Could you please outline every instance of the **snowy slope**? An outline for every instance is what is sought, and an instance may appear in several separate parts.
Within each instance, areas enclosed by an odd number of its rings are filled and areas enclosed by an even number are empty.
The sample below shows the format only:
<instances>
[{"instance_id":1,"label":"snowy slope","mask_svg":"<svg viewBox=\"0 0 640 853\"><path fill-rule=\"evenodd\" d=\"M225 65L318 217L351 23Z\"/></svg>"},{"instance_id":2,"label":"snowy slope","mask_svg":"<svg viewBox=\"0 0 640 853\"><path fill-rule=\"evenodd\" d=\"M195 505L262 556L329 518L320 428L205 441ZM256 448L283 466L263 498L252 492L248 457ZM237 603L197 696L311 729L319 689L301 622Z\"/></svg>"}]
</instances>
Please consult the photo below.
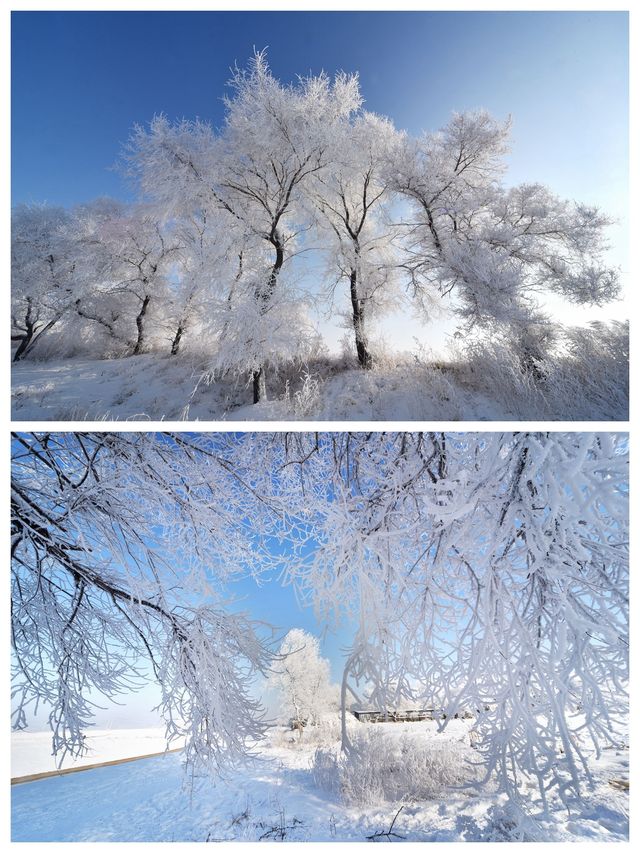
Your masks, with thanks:
<instances>
[{"instance_id":1,"label":"snowy slope","mask_svg":"<svg viewBox=\"0 0 640 853\"><path fill-rule=\"evenodd\" d=\"M368 835L387 829L402 803L386 803L368 808L346 807L337 795L317 787L311 769L314 743L288 743L284 732L277 730L255 764L234 773L218 786L201 779L192 791L182 770L180 753L13 786L12 793L12 840L17 841L151 841L278 840L281 828L287 841L364 841ZM454 790L430 801L405 803L393 829L411 841L489 841L511 840L514 823L503 797L486 789ZM535 837L546 840L614 841L627 839L627 793L611 786L608 780L627 775L627 753L607 751L602 761L593 763L598 782L595 791L587 793L586 801L568 811L558 806L553 815L537 824ZM427 724L409 724L409 731L428 735ZM396 735L402 732L391 724L380 724Z\"/></svg>"},{"instance_id":2,"label":"snowy slope","mask_svg":"<svg viewBox=\"0 0 640 853\"><path fill-rule=\"evenodd\" d=\"M240 421L309 420L445 420L625 420L628 416L623 390L614 395L610 384L589 391L581 378L575 375L569 388L565 377L535 388L520 377L455 365L419 363L406 354L366 372L329 358L309 367L309 374L295 367L268 377L269 400L253 406L250 388L237 380L210 381L204 362L149 354L114 360L74 359L44 362L23 361L12 366L12 416L14 420L216 420Z\"/></svg>"},{"instance_id":3,"label":"snowy slope","mask_svg":"<svg viewBox=\"0 0 640 853\"><path fill-rule=\"evenodd\" d=\"M503 405L480 394L456 389L438 374L431 374L428 379L404 366L381 369L367 373L354 369L307 380L296 378L288 383L284 377L271 377L268 401L255 405L251 403L251 389L239 383L221 381L209 384L202 379L204 368L188 360L143 355L124 359L97 361L79 359L47 362L22 362L13 366L13 418L21 420L45 419L50 420L155 420L168 419L253 421L286 419L413 420L429 418L443 420L507 418L517 416L505 410Z\"/></svg>"}]
</instances>

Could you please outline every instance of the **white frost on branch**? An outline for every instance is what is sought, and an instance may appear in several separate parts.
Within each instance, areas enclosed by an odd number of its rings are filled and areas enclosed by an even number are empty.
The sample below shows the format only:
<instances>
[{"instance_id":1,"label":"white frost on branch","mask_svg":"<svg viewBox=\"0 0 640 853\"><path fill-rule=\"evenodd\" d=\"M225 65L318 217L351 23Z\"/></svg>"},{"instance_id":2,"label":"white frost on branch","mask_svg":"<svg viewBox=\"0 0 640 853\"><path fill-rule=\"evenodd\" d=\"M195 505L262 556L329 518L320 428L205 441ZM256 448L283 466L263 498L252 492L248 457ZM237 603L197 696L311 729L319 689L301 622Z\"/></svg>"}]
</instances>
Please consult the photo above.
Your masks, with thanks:
<instances>
[{"instance_id":1,"label":"white frost on branch","mask_svg":"<svg viewBox=\"0 0 640 853\"><path fill-rule=\"evenodd\" d=\"M41 701L50 708L49 719L57 761L83 752L86 728L92 724L94 701L89 692L112 698L141 686L148 670L160 686L168 740L186 737L185 755L193 772L220 771L244 757L264 730L262 708L249 692L255 675L267 670L272 654L258 627L245 614L229 611L223 604L223 582L235 573L246 573L252 558L251 536L259 536L259 530L246 530L240 501L225 501L225 482L233 479L212 454L204 455L185 437L166 438L133 434L43 434L15 435L12 492L12 637L15 669L14 727L23 728Z\"/></svg>"},{"instance_id":2,"label":"white frost on branch","mask_svg":"<svg viewBox=\"0 0 640 853\"><path fill-rule=\"evenodd\" d=\"M343 677L343 712L353 681L366 685L371 702L384 709L409 700L440 708L449 715L473 711L487 774L495 773L514 798L526 777L535 779L543 804L550 787L577 790L588 774L585 755L620 737L617 725L624 719L628 669L628 519L627 440L623 434L504 433L466 434L339 434L297 434L276 440L260 435L249 437L251 458L268 458L257 486L262 494L272 492L275 469L297 541L297 560L290 560L288 577L326 619L351 618L357 627ZM350 749L345 728L344 747Z\"/></svg>"},{"instance_id":3,"label":"white frost on branch","mask_svg":"<svg viewBox=\"0 0 640 853\"><path fill-rule=\"evenodd\" d=\"M628 441L623 433L265 433L161 436L57 434L16 436L14 444L13 524L13 638L17 669L17 725L23 725L28 704L46 699L58 748L78 752L92 712L84 690L92 686L110 696L129 689L141 656L151 661L163 691L163 707L171 733L189 734L188 757L215 769L244 754L261 732L260 711L248 692L253 674L267 671L271 657L249 619L231 614L222 605L223 582L249 573L290 583L327 623L344 620L355 626L342 681L343 720L352 689L364 689L370 702L383 709L410 702L441 709L449 717L467 711L475 715L478 754L486 771L516 800L529 779L537 785L542 808L551 789L569 799L589 777L587 758L621 737L628 683ZM343 725L343 746L348 755L351 743Z\"/></svg>"}]
</instances>

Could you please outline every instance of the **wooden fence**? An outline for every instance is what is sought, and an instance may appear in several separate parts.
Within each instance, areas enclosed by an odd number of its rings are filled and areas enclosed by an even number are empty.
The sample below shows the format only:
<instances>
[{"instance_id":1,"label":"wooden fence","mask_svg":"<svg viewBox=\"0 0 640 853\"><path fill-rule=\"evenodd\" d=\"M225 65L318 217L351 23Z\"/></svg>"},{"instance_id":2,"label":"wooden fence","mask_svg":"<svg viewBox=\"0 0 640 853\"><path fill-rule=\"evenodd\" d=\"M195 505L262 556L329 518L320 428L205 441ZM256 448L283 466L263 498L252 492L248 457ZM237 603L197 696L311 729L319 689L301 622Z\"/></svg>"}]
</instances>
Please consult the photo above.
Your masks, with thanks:
<instances>
[{"instance_id":1,"label":"wooden fence","mask_svg":"<svg viewBox=\"0 0 640 853\"><path fill-rule=\"evenodd\" d=\"M406 722L428 720L432 720L441 715L436 709L428 708L427 709L396 711L353 711L354 716L361 722Z\"/></svg>"}]
</instances>

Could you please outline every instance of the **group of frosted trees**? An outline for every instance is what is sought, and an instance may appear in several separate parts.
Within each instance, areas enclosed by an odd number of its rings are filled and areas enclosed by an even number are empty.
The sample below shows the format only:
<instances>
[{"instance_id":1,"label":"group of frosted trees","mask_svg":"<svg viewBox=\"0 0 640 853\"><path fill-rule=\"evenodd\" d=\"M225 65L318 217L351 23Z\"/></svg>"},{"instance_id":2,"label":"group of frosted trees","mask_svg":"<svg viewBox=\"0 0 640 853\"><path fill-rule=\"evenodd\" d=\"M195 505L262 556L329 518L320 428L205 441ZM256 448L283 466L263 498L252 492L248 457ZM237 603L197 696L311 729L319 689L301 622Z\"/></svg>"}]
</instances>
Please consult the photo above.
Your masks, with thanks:
<instances>
[{"instance_id":1,"label":"group of frosted trees","mask_svg":"<svg viewBox=\"0 0 640 853\"><path fill-rule=\"evenodd\" d=\"M380 433L126 434L16 434L13 441L12 522L12 626L15 727L25 727L40 703L48 715L57 755L80 752L96 703L128 693L148 677L157 680L169 736L186 735L186 759L194 771L219 771L251 751L265 730L265 717L254 687L258 674L284 679L302 645L278 656L270 629L229 604L234 581L252 576L260 583L290 583L328 628L342 623L352 631L341 684L342 748L347 758L352 750L345 716L354 696L376 708L437 707L451 717L466 710L473 713L478 752L486 770L514 798L527 780L536 783L542 805L551 790L568 797L589 779L588 755L620 740L628 685L628 452L626 436L614 433Z\"/></svg>"},{"instance_id":2,"label":"group of frosted trees","mask_svg":"<svg viewBox=\"0 0 640 853\"><path fill-rule=\"evenodd\" d=\"M503 184L509 127L482 111L455 115L441 131L416 138L395 129L391 121L363 110L357 75L311 76L285 86L273 77L263 54L257 53L246 70L234 71L224 126L218 131L201 120L172 122L162 115L132 133L123 162L139 188L141 203L126 205L104 198L71 210L23 205L14 211L12 254L12 319L16 361L32 353L72 353L82 346L95 356L138 354L151 349L176 355L185 346L204 348L214 370L236 374L252 384L255 402L266 398L266 367L311 358L320 343L308 310L322 298L343 314L360 367L370 369L374 360L370 338L374 318L404 302L428 317L435 299L450 294L462 328L508 341L524 370L534 374L554 338L554 324L539 306L539 294L555 293L575 303L599 305L616 297L618 274L604 262L606 217L593 207L562 200L538 183L509 187ZM310 288L304 257L316 257Z\"/></svg>"}]
</instances>

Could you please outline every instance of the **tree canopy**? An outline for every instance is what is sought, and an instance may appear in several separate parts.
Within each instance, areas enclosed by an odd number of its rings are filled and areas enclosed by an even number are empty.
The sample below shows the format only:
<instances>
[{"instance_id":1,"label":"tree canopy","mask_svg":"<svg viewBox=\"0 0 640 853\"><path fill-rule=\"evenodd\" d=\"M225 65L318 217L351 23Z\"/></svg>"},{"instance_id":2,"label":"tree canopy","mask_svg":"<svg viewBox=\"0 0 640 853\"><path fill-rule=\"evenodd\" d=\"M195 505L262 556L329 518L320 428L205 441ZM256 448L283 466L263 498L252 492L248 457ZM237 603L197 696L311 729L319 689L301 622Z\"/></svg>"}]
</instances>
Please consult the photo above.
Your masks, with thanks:
<instances>
[{"instance_id":1,"label":"tree canopy","mask_svg":"<svg viewBox=\"0 0 640 853\"><path fill-rule=\"evenodd\" d=\"M24 726L30 705L43 701L49 706L56 753L78 752L92 715L89 687L110 697L131 689L141 676L140 661L146 661L162 690L162 708L170 735L186 734L191 765L221 768L245 755L263 731L262 710L249 690L255 675L273 669L273 650L263 630L225 604L234 579L252 574L266 582L289 581L329 626L345 619L354 632L342 679L343 749L351 747L344 722L349 696L363 691L377 707L395 707L399 701L427 702L450 716L466 710L473 712L485 768L515 797L522 779L535 778L543 802L549 787L578 790L586 769L585 753L617 739L617 722L624 717L628 672L628 448L623 433L525 433L129 434L16 434L13 446L12 521L12 637L16 670L14 725Z\"/></svg>"}]
</instances>

